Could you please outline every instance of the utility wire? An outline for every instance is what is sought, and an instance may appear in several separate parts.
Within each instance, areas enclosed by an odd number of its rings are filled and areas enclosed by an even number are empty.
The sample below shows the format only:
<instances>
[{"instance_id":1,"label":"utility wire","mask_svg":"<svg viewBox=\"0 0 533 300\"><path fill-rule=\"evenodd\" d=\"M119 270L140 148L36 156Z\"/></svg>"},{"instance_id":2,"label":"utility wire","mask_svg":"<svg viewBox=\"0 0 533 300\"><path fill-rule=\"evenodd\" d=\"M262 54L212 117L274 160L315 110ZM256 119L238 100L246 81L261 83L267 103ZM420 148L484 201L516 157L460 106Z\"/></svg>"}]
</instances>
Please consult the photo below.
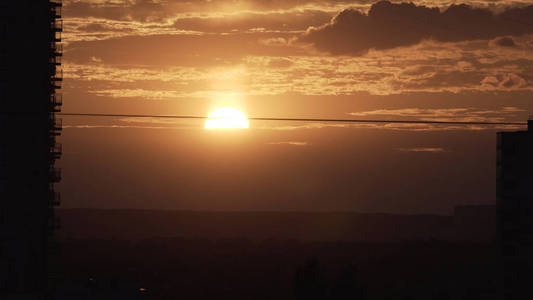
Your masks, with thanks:
<instances>
[{"instance_id":1,"label":"utility wire","mask_svg":"<svg viewBox=\"0 0 533 300\"><path fill-rule=\"evenodd\" d=\"M411 124L432 124L455 125L493 125L516 126L525 126L528 124L524 122L482 122L460 121L443 121L421 120L391 120L375 119L371 120L359 119L340 119L318 118L291 118L269 117L249 117L248 120L259 121L279 121L312 122L322 122L345 123L388 123ZM154 115L132 114L111 114L89 113L57 113L55 115L81 117L81 116L92 117L111 117L146 118L184 119L209 119L209 117L189 115Z\"/></svg>"}]
</instances>

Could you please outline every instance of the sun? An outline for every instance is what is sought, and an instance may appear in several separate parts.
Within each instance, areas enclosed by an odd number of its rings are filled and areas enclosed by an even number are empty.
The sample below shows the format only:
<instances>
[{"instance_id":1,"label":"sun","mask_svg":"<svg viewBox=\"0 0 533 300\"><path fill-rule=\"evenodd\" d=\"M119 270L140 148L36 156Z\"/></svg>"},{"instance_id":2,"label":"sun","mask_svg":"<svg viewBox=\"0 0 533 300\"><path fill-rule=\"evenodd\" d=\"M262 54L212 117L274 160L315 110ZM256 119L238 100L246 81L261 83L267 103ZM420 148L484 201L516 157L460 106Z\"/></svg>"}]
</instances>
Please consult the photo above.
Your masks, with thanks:
<instances>
[{"instance_id":1,"label":"sun","mask_svg":"<svg viewBox=\"0 0 533 300\"><path fill-rule=\"evenodd\" d=\"M209 114L204 126L205 129L222 129L249 128L249 123L247 118L244 113L235 108L231 107L222 107L216 109Z\"/></svg>"}]
</instances>

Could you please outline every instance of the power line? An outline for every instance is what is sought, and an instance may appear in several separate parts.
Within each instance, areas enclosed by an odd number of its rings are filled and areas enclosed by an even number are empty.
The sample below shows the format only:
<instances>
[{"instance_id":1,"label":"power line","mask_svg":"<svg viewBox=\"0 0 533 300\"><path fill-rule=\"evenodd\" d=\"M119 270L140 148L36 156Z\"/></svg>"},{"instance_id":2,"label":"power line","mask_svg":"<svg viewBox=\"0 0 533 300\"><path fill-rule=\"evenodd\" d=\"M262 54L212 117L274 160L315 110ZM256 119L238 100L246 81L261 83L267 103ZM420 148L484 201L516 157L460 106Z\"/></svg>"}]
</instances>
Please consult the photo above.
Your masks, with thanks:
<instances>
[{"instance_id":1,"label":"power line","mask_svg":"<svg viewBox=\"0 0 533 300\"><path fill-rule=\"evenodd\" d=\"M421 120L392 120L374 119L370 120L360 119L340 119L318 118L291 118L269 117L249 117L248 120L259 121L274 121L307 122L318 122L341 123L386 123L409 124L431 124L454 125L493 125L516 126L527 126L527 123L523 122L482 122L460 121L443 121ZM57 113L56 115L81 117L79 116L96 117L115 117L148 118L182 119L210 119L205 116L183 115L154 115L132 114L111 114L89 113Z\"/></svg>"}]
</instances>

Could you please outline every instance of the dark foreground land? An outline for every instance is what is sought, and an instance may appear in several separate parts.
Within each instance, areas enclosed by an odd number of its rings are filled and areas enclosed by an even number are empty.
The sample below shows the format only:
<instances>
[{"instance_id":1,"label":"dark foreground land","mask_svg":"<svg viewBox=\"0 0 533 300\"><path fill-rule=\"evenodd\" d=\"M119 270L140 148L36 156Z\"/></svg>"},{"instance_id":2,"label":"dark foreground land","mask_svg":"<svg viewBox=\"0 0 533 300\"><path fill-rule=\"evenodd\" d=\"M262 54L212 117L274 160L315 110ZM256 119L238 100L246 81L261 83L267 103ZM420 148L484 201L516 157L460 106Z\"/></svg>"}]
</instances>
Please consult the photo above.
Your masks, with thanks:
<instances>
[{"instance_id":1,"label":"dark foreground land","mask_svg":"<svg viewBox=\"0 0 533 300\"><path fill-rule=\"evenodd\" d=\"M468 218L437 216L409 216L318 213L219 213L137 211L63 210L58 212L62 218L63 230L58 233L59 249L51 259L57 274L57 293L60 299L78 298L91 299L497 299L500 266L499 251L494 241L495 231L482 229L492 226L490 214L476 214ZM485 232L483 238L471 239L476 233ZM466 228L454 238L453 232L460 232L457 227Z\"/></svg>"}]
</instances>

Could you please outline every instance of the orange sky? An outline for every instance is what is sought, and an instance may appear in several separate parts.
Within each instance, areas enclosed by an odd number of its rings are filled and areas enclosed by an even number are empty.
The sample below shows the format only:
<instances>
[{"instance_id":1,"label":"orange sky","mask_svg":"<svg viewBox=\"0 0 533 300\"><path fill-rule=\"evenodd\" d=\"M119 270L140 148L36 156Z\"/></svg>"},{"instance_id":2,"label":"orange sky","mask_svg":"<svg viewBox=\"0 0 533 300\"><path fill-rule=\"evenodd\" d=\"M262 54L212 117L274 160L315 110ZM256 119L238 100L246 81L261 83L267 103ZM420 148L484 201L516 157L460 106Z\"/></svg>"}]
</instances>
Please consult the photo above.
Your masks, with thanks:
<instances>
[{"instance_id":1,"label":"orange sky","mask_svg":"<svg viewBox=\"0 0 533 300\"><path fill-rule=\"evenodd\" d=\"M524 121L533 106L533 8L525 1L470 1L461 6L449 7L450 1L414 1L413 5L366 1L237 1L221 0L199 1L70 1L64 0L64 112L128 113L205 115L218 106L235 106L250 116L415 119L477 121ZM118 190L113 199L94 192L81 197L75 190L92 188L88 175L66 176L62 187L72 207L88 206L217 209L314 209L413 212L446 212L459 203L493 203L495 128L426 126L346 126L319 124L256 123L241 137L221 137L203 132L198 122L126 119L65 118L63 167L65 171L79 169L87 174L111 172L113 178L94 178L101 186L120 179L125 185L136 183L136 194ZM402 183L407 175L424 185L415 184L408 188ZM452 177L465 172L466 167L473 177L462 181ZM253 194L280 189L251 202ZM109 166L131 170L133 179ZM388 184L390 191L375 192L378 184ZM413 162L420 163L416 173L409 169ZM424 182L433 173L442 174L432 181ZM176 169L166 170L164 162L170 162ZM141 196L155 198L147 205ZM89 147L108 149L103 154ZM216 157L233 162L226 166Z\"/></svg>"}]
</instances>

